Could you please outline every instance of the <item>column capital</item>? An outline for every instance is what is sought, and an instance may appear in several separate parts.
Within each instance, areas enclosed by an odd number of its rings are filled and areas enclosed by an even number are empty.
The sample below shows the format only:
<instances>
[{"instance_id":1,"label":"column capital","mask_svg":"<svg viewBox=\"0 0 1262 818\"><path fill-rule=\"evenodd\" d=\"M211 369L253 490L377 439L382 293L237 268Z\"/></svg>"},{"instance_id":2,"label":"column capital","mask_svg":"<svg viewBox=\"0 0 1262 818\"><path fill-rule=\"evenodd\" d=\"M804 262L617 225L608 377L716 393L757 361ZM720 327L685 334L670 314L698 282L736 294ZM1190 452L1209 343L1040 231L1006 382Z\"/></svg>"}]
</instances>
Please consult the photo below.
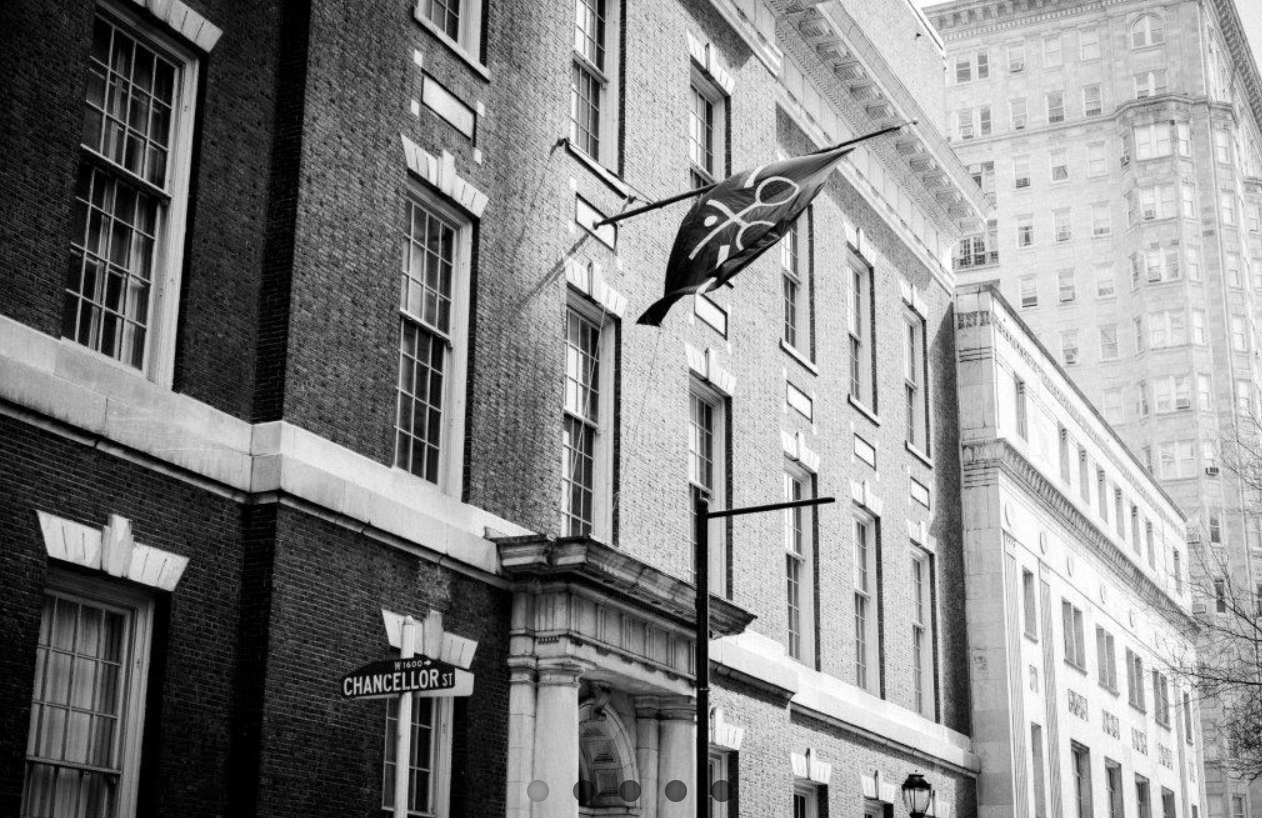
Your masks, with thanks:
<instances>
[{"instance_id":1,"label":"column capital","mask_svg":"<svg viewBox=\"0 0 1262 818\"><path fill-rule=\"evenodd\" d=\"M538 662L534 657L522 656L512 656L507 661L510 673L510 684L534 683L537 678L536 667Z\"/></svg>"},{"instance_id":2,"label":"column capital","mask_svg":"<svg viewBox=\"0 0 1262 818\"><path fill-rule=\"evenodd\" d=\"M658 718L662 720L676 720L695 721L696 715L696 699L686 696L670 696L658 698Z\"/></svg>"},{"instance_id":3,"label":"column capital","mask_svg":"<svg viewBox=\"0 0 1262 818\"><path fill-rule=\"evenodd\" d=\"M594 668L592 664L581 660L567 657L563 658L547 659L538 662L536 666L537 674L537 681L539 685L567 685L577 687L579 680L583 673Z\"/></svg>"}]
</instances>

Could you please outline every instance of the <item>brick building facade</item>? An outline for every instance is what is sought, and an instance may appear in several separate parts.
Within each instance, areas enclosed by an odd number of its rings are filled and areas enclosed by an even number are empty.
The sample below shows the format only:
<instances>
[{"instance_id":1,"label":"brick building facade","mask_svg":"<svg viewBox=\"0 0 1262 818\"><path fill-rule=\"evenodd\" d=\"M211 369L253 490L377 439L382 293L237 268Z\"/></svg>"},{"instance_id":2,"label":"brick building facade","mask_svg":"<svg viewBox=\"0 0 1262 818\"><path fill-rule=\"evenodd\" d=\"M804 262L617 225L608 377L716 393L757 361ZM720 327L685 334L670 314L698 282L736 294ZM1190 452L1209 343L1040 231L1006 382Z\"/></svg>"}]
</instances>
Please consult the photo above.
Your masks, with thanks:
<instances>
[{"instance_id":1,"label":"brick building facade","mask_svg":"<svg viewBox=\"0 0 1262 818\"><path fill-rule=\"evenodd\" d=\"M0 11L10 153L0 173L0 380L4 601L0 812L46 815L375 815L391 800L393 706L340 698L340 674L399 649L400 616L418 619L426 652L467 668L476 680L469 698L416 700L411 812L426 815L686 814L696 793L672 801L665 785L692 779L690 498L704 490L718 507L833 494L839 502L814 513L749 517L713 530L715 723L711 777L729 782L721 815L899 814L897 785L916 768L937 788L936 818L973 815L976 774L965 650L949 248L985 206L930 119L939 114L940 41L904 0L810 4L740 0L574 3L288 3L242 7L210 0L104 0L53 7L19 1ZM735 171L917 117L922 122L852 153L789 239L724 290L678 304L661 331L632 322L657 293L680 207L597 229L599 217ZM526 785L541 779L551 794L531 802Z\"/></svg>"}]
</instances>

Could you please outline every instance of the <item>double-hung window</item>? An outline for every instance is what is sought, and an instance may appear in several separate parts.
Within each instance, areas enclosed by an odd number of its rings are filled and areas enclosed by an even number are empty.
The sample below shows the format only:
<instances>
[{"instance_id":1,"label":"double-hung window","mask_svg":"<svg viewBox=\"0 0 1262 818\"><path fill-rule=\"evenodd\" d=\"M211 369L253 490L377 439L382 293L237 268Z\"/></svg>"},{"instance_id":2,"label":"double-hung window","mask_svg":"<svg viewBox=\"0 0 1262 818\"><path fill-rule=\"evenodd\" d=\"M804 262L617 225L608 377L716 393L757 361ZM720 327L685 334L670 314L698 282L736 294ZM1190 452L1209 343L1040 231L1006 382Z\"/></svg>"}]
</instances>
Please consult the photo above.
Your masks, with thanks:
<instances>
[{"instance_id":1,"label":"double-hung window","mask_svg":"<svg viewBox=\"0 0 1262 818\"><path fill-rule=\"evenodd\" d=\"M1138 72L1134 76L1135 99L1141 99L1166 93L1167 89L1167 69L1157 69L1152 71Z\"/></svg>"},{"instance_id":2,"label":"double-hung window","mask_svg":"<svg viewBox=\"0 0 1262 818\"><path fill-rule=\"evenodd\" d=\"M1145 697L1143 671L1143 662L1141 657L1129 648L1126 651L1128 695L1128 700L1131 705L1141 711L1145 711Z\"/></svg>"},{"instance_id":3,"label":"double-hung window","mask_svg":"<svg viewBox=\"0 0 1262 818\"><path fill-rule=\"evenodd\" d=\"M452 705L452 698L424 698L414 695L412 704L411 755L408 773L407 815L434 816L446 814L450 782L450 768ZM398 698L392 696L387 700L386 713L382 786L382 810L392 810L394 806L394 790L397 762Z\"/></svg>"},{"instance_id":4,"label":"double-hung window","mask_svg":"<svg viewBox=\"0 0 1262 818\"><path fill-rule=\"evenodd\" d=\"M849 279L847 315L849 342L850 397L872 411L877 411L875 388L873 382L874 356L874 344L872 332L873 297L871 268L859 258L851 258L849 262Z\"/></svg>"},{"instance_id":5,"label":"double-hung window","mask_svg":"<svg viewBox=\"0 0 1262 818\"><path fill-rule=\"evenodd\" d=\"M1065 117L1064 91L1052 91L1045 94L1047 121L1050 124L1058 123L1064 121Z\"/></svg>"},{"instance_id":6,"label":"double-hung window","mask_svg":"<svg viewBox=\"0 0 1262 818\"><path fill-rule=\"evenodd\" d=\"M85 102L83 137L77 174L69 266L63 301L62 336L144 372L161 385L171 383L186 217L198 63L173 40L142 28L130 16L101 10L94 23Z\"/></svg>"},{"instance_id":7,"label":"double-hung window","mask_svg":"<svg viewBox=\"0 0 1262 818\"><path fill-rule=\"evenodd\" d=\"M1082 745L1072 741L1071 748L1073 781L1077 818L1093 818L1091 773L1090 754L1088 749Z\"/></svg>"},{"instance_id":8,"label":"double-hung window","mask_svg":"<svg viewBox=\"0 0 1262 818\"><path fill-rule=\"evenodd\" d=\"M926 379L927 372L924 318L912 310L905 310L906 329L905 334L904 365L907 432L906 442L927 454L929 450L928 435L928 414L929 402Z\"/></svg>"},{"instance_id":9,"label":"double-hung window","mask_svg":"<svg viewBox=\"0 0 1262 818\"><path fill-rule=\"evenodd\" d=\"M814 629L813 583L814 529L810 507L798 507L784 510L784 531L787 631L787 652L790 657L805 663L812 662ZM787 468L783 476L785 502L804 500L814 496L813 482L810 476L794 468Z\"/></svg>"},{"instance_id":10,"label":"double-hung window","mask_svg":"<svg viewBox=\"0 0 1262 818\"><path fill-rule=\"evenodd\" d=\"M416 19L450 46L454 46L464 57L481 64L480 47L482 28L482 8L484 0L418 0L415 12Z\"/></svg>"},{"instance_id":11,"label":"double-hung window","mask_svg":"<svg viewBox=\"0 0 1262 818\"><path fill-rule=\"evenodd\" d=\"M1099 685L1111 691L1117 691L1115 636L1101 627L1097 626L1096 632L1097 640L1097 658Z\"/></svg>"},{"instance_id":12,"label":"double-hung window","mask_svg":"<svg viewBox=\"0 0 1262 818\"><path fill-rule=\"evenodd\" d=\"M726 499L726 439L727 405L725 401L694 381L689 394L688 449L689 459L689 507L693 510L693 502L699 494L709 500L711 510L722 508ZM709 539L709 575L711 592L722 593L726 583L724 554L725 544L720 525L712 521ZM692 516L690 533L695 550L696 518Z\"/></svg>"},{"instance_id":13,"label":"double-hung window","mask_svg":"<svg viewBox=\"0 0 1262 818\"><path fill-rule=\"evenodd\" d=\"M45 595L37 648L21 816L129 816L135 814L153 604L151 599L126 587L56 574Z\"/></svg>"},{"instance_id":14,"label":"double-hung window","mask_svg":"<svg viewBox=\"0 0 1262 818\"><path fill-rule=\"evenodd\" d=\"M700 187L714 183L727 175L728 169L726 143L726 95L705 78L694 64L689 91L689 123L688 142L690 178L693 187Z\"/></svg>"},{"instance_id":15,"label":"double-hung window","mask_svg":"<svg viewBox=\"0 0 1262 818\"><path fill-rule=\"evenodd\" d=\"M612 373L613 325L603 320L603 315L576 302L567 308L565 320L566 361L565 388L562 424L562 527L566 536L593 536L606 539L611 533L609 506L611 475L611 460L606 432L609 427L612 413Z\"/></svg>"},{"instance_id":16,"label":"double-hung window","mask_svg":"<svg viewBox=\"0 0 1262 818\"><path fill-rule=\"evenodd\" d=\"M574 48L571 81L571 142L575 147L607 167L614 168L617 163L617 46L617 3L609 0L575 0Z\"/></svg>"},{"instance_id":17,"label":"double-hung window","mask_svg":"<svg viewBox=\"0 0 1262 818\"><path fill-rule=\"evenodd\" d=\"M1083 619L1083 614L1081 610L1066 600L1062 600L1062 620L1065 660L1080 669L1086 670L1086 654Z\"/></svg>"},{"instance_id":18,"label":"double-hung window","mask_svg":"<svg viewBox=\"0 0 1262 818\"><path fill-rule=\"evenodd\" d=\"M1083 115L1089 117L1101 115L1102 111L1101 83L1093 83L1083 86L1082 90L1083 102Z\"/></svg>"},{"instance_id":19,"label":"double-hung window","mask_svg":"<svg viewBox=\"0 0 1262 818\"><path fill-rule=\"evenodd\" d=\"M1136 19L1132 24L1130 30L1132 48L1136 49L1164 43L1164 22L1162 18L1154 14L1146 14Z\"/></svg>"},{"instance_id":20,"label":"double-hung window","mask_svg":"<svg viewBox=\"0 0 1262 818\"><path fill-rule=\"evenodd\" d=\"M1028 116L1027 101L1025 97L1016 98L1010 99L1010 117L1012 130L1017 131L1026 129L1028 122Z\"/></svg>"},{"instance_id":21,"label":"double-hung window","mask_svg":"<svg viewBox=\"0 0 1262 818\"><path fill-rule=\"evenodd\" d=\"M1107 818L1125 818L1123 798L1122 771L1120 764L1106 758L1105 762L1106 782L1106 790L1108 801L1108 813Z\"/></svg>"},{"instance_id":22,"label":"double-hung window","mask_svg":"<svg viewBox=\"0 0 1262 818\"><path fill-rule=\"evenodd\" d=\"M1138 818L1152 818L1151 811L1151 803L1150 784L1148 779L1142 775L1136 774L1135 778L1137 803L1137 814Z\"/></svg>"},{"instance_id":23,"label":"double-hung window","mask_svg":"<svg viewBox=\"0 0 1262 818\"><path fill-rule=\"evenodd\" d=\"M912 614L913 693L916 712L928 719L933 720L936 714L935 695L935 666L933 645L936 640L936 625L934 613L934 578L932 557L926 553L914 552L911 560L912 592L913 603Z\"/></svg>"},{"instance_id":24,"label":"double-hung window","mask_svg":"<svg viewBox=\"0 0 1262 818\"><path fill-rule=\"evenodd\" d=\"M855 564L854 597L855 684L874 695L881 695L881 648L879 641L880 588L877 567L878 561L875 520L857 516L854 520L854 560Z\"/></svg>"},{"instance_id":25,"label":"double-hung window","mask_svg":"<svg viewBox=\"0 0 1262 818\"><path fill-rule=\"evenodd\" d=\"M463 425L463 385L465 381L468 276L471 226L435 197L420 195L416 190L406 198L400 300L400 340L395 465L450 492L459 491Z\"/></svg>"},{"instance_id":26,"label":"double-hung window","mask_svg":"<svg viewBox=\"0 0 1262 818\"><path fill-rule=\"evenodd\" d=\"M791 226L781 243L782 284L784 305L784 322L783 339L785 343L808 358L813 359L811 307L812 298L811 225L811 212L809 207Z\"/></svg>"}]
</instances>

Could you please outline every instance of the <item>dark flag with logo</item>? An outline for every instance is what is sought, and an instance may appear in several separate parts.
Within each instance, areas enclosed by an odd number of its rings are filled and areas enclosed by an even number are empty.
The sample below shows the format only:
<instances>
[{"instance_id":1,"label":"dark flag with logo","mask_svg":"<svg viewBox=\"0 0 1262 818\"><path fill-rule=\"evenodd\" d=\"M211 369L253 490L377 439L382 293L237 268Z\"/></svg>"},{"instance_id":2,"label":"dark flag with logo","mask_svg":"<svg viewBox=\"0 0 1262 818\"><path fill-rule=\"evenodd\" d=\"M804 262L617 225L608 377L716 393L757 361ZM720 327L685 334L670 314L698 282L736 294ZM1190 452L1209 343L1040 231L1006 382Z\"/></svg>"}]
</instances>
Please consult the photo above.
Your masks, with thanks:
<instances>
[{"instance_id":1,"label":"dark flag with logo","mask_svg":"<svg viewBox=\"0 0 1262 818\"><path fill-rule=\"evenodd\" d=\"M659 326L674 302L686 295L723 284L732 278L780 240L816 196L838 161L853 148L838 145L833 149L775 162L734 175L701 196L681 222L669 259L665 281L665 294L646 310L636 323Z\"/></svg>"}]
</instances>

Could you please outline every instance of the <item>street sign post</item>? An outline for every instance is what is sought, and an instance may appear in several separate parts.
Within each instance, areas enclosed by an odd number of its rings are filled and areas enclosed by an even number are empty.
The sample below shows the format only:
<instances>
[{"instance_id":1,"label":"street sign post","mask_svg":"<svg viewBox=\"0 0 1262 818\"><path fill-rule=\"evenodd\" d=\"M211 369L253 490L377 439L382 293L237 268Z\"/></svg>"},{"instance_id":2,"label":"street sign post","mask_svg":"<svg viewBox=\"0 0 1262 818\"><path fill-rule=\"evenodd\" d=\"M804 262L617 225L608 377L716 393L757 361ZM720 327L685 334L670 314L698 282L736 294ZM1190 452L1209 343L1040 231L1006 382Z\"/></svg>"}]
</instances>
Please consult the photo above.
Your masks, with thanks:
<instances>
[{"instance_id":1,"label":"street sign post","mask_svg":"<svg viewBox=\"0 0 1262 818\"><path fill-rule=\"evenodd\" d=\"M424 655L406 659L389 659L372 662L344 676L341 682L342 697L350 699L379 698L411 693L419 697L468 696L472 694L473 674L442 661Z\"/></svg>"}]
</instances>

